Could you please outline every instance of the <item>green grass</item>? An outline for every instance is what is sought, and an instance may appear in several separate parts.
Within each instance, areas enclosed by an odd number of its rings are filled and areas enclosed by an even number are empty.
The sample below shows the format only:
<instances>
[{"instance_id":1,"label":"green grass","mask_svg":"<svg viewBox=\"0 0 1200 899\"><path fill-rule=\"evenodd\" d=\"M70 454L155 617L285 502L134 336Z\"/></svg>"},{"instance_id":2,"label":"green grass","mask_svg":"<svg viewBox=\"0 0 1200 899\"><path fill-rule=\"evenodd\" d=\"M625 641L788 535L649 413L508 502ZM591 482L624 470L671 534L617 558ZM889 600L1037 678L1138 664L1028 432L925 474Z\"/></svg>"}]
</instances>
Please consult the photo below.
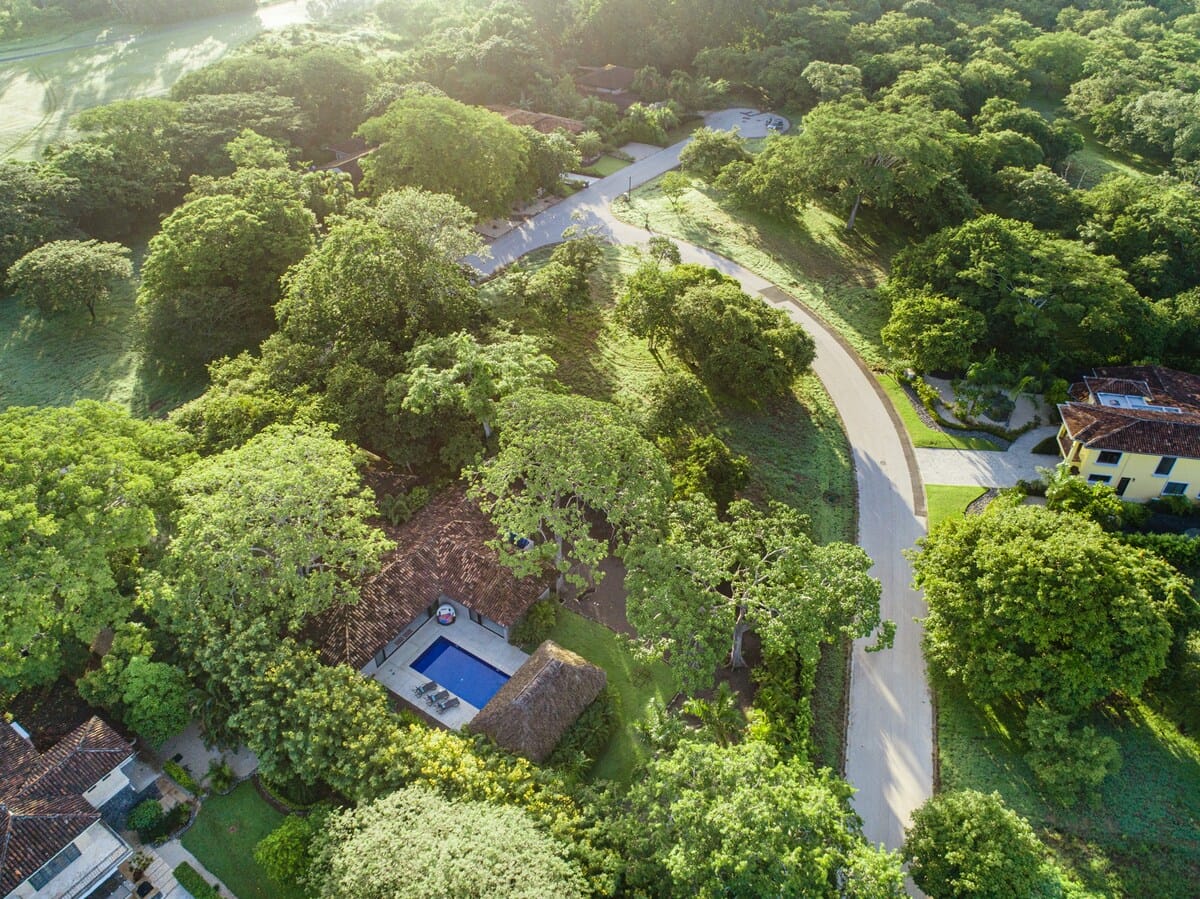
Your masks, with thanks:
<instances>
[{"instance_id":1,"label":"green grass","mask_svg":"<svg viewBox=\"0 0 1200 899\"><path fill-rule=\"evenodd\" d=\"M606 670L609 683L621 697L618 724L606 750L598 758L590 774L597 779L607 779L627 784L630 776L637 765L649 759L649 747L635 734L634 723L644 719L651 702L656 699L663 704L669 703L676 691L674 675L663 662L651 662L638 658L628 640L598 623L562 608L550 639Z\"/></svg>"},{"instance_id":2,"label":"green grass","mask_svg":"<svg viewBox=\"0 0 1200 899\"><path fill-rule=\"evenodd\" d=\"M1163 168L1152 161L1137 155L1123 152L1101 143L1083 122L1075 121L1083 137L1084 147L1068 158L1069 165L1062 174L1072 186L1088 189L1095 186L1106 175L1114 173L1127 174L1159 174ZM1038 111L1051 122L1065 111L1059 98L1049 96L1043 93L1027 98L1025 105Z\"/></svg>"},{"instance_id":3,"label":"green grass","mask_svg":"<svg viewBox=\"0 0 1200 899\"><path fill-rule=\"evenodd\" d=\"M976 450L998 451L999 447L988 439L976 436L958 435L951 431L943 431L930 428L920 417L904 389L892 376L885 374L878 374L877 379L897 411L914 446L919 447Z\"/></svg>"},{"instance_id":4,"label":"green grass","mask_svg":"<svg viewBox=\"0 0 1200 899\"><path fill-rule=\"evenodd\" d=\"M891 311L875 289L886 277L887 261L903 243L898 231L872 214L862 217L854 232L846 233L841 218L819 207L809 207L787 222L749 210L734 208L720 193L698 181L681 198L678 213L660 191L656 180L634 191L631 204L615 203L612 211L622 219L721 253L793 294L839 333L873 367L885 367L888 359L879 334Z\"/></svg>"},{"instance_id":5,"label":"green grass","mask_svg":"<svg viewBox=\"0 0 1200 899\"><path fill-rule=\"evenodd\" d=\"M1140 700L1095 716L1094 727L1118 742L1123 758L1122 769L1103 783L1098 802L1065 809L1043 800L1014 735L1017 723L974 706L959 685L932 678L938 701L938 747L942 790L974 789L1000 792L1006 803L1031 822L1064 866L1096 896L1168 899L1192 899L1200 876L1200 741L1182 735L1173 722Z\"/></svg>"},{"instance_id":6,"label":"green grass","mask_svg":"<svg viewBox=\"0 0 1200 899\"><path fill-rule=\"evenodd\" d=\"M35 41L0 47L0 109L5 110L0 125L0 158L36 159L45 146L71 138L70 117L85 109L119 100L164 95L181 76L210 63L269 28L310 21L307 0L287 0L254 12L240 12L161 27L134 30L125 25L41 36ZM96 43L115 35L123 39L110 43Z\"/></svg>"},{"instance_id":7,"label":"green grass","mask_svg":"<svg viewBox=\"0 0 1200 899\"><path fill-rule=\"evenodd\" d=\"M608 155L603 155L593 164L580 170L582 174L598 177L606 177L619 171L631 164L629 161Z\"/></svg>"},{"instance_id":8,"label":"green grass","mask_svg":"<svg viewBox=\"0 0 1200 899\"><path fill-rule=\"evenodd\" d=\"M926 484L925 488L928 528L932 529L939 523L948 518L961 516L969 504L984 494L986 490L976 486L962 486L930 485Z\"/></svg>"},{"instance_id":9,"label":"green grass","mask_svg":"<svg viewBox=\"0 0 1200 899\"><path fill-rule=\"evenodd\" d=\"M257 793L252 783L247 780L226 796L212 796L205 800L193 826L182 837L182 845L241 899L302 899L304 893L272 882L253 856L254 846L283 822L284 816L266 803Z\"/></svg>"},{"instance_id":10,"label":"green grass","mask_svg":"<svg viewBox=\"0 0 1200 899\"><path fill-rule=\"evenodd\" d=\"M139 415L159 415L197 395L204 388L201 380L179 381L163 377L143 366L136 345L134 284L126 284L115 291L108 301L98 306L96 322L91 322L85 310L46 318L24 306L17 297L0 298L0 409L16 405L65 406L81 398L117 402ZM145 245L137 247L135 254L139 262Z\"/></svg>"}]
</instances>

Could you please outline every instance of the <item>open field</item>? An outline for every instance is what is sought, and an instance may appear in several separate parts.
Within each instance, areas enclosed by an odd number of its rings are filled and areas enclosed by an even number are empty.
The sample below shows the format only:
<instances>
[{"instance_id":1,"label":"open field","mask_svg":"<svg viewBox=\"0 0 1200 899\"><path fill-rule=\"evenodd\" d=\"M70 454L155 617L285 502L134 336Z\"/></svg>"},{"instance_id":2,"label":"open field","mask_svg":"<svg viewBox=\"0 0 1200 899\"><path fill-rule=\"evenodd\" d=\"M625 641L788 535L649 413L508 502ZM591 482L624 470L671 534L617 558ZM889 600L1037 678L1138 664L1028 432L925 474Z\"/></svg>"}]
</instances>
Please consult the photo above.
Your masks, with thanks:
<instances>
[{"instance_id":1,"label":"open field","mask_svg":"<svg viewBox=\"0 0 1200 899\"><path fill-rule=\"evenodd\" d=\"M203 383L172 380L144 367L136 345L135 308L135 282L119 287L108 300L97 307L97 319L93 323L83 310L46 319L22 304L17 297L0 298L0 409L15 405L67 405L81 398L117 402L141 416L161 415L201 392ZM135 246L135 264L140 264L146 246Z\"/></svg>"},{"instance_id":2,"label":"open field","mask_svg":"<svg viewBox=\"0 0 1200 899\"><path fill-rule=\"evenodd\" d=\"M245 781L226 796L211 796L205 800L193 826L183 836L181 842L210 871L237 894L238 899L302 899L303 893L272 882L253 857L254 846L284 821L284 816L266 803L258 794L251 782Z\"/></svg>"},{"instance_id":3,"label":"open field","mask_svg":"<svg viewBox=\"0 0 1200 899\"><path fill-rule=\"evenodd\" d=\"M117 25L5 45L0 52L0 158L34 159L45 146L70 137L70 117L82 110L118 100L164 95L181 76L210 63L264 31L311 21L307 0L284 0L250 12L222 15L161 27L137 29Z\"/></svg>"},{"instance_id":4,"label":"open field","mask_svg":"<svg viewBox=\"0 0 1200 899\"><path fill-rule=\"evenodd\" d=\"M727 256L793 294L837 331L872 367L886 367L887 355L879 336L891 310L874 290L886 277L887 261L902 244L897 231L888 227L874 214L865 215L852 233L845 232L841 218L819 207L807 207L789 223L751 210L733 208L719 192L697 180L681 197L678 212L660 191L656 180L634 191L632 204L614 203L613 211L619 218L665 235L677 237Z\"/></svg>"},{"instance_id":5,"label":"open field","mask_svg":"<svg viewBox=\"0 0 1200 899\"><path fill-rule=\"evenodd\" d=\"M635 724L646 719L646 713L653 699L667 706L676 692L674 675L666 665L659 661L647 661L637 658L627 638L618 635L601 624L565 609L560 609L557 624L548 638L606 670L610 684L620 696L620 707L615 731L605 751L597 760L592 770L592 777L627 783L635 767L648 759L649 748L635 733Z\"/></svg>"}]
</instances>

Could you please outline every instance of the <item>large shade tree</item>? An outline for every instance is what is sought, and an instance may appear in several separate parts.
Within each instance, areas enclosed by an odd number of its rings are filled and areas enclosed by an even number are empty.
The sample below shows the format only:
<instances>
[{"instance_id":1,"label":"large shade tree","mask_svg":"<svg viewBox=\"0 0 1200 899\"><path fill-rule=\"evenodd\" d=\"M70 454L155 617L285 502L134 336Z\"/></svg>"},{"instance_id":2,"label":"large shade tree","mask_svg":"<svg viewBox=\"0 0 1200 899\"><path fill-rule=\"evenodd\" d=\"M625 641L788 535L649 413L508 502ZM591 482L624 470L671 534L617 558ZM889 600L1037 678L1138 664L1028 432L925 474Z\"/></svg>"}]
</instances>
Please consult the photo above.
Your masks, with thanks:
<instances>
[{"instance_id":1,"label":"large shade tree","mask_svg":"<svg viewBox=\"0 0 1200 899\"><path fill-rule=\"evenodd\" d=\"M331 436L327 427L272 426L240 447L203 459L180 476L174 485L180 502L171 554L185 590L185 602L222 610L226 621L235 615L267 622L279 630L298 627L305 618L335 603L356 601L359 582L376 569L386 543L381 533L366 522L376 508L357 471L355 449Z\"/></svg>"},{"instance_id":2,"label":"large shade tree","mask_svg":"<svg viewBox=\"0 0 1200 899\"><path fill-rule=\"evenodd\" d=\"M719 518L714 504L700 497L673 503L666 539L652 533L634 540L626 554L628 615L643 640L660 653L669 656L687 690L709 687L714 670L723 662L743 668L743 637L751 628L760 636L764 655L795 658L801 662L810 685L823 642L866 636L880 626L880 583L868 574L872 561L861 549L843 542L817 546L807 534L808 520L791 508L774 502L765 513L744 500L730 504L727 521ZM885 626L883 640L889 639L890 629Z\"/></svg>"},{"instance_id":3,"label":"large shade tree","mask_svg":"<svg viewBox=\"0 0 1200 899\"><path fill-rule=\"evenodd\" d=\"M92 320L96 320L96 306L105 300L115 283L130 278L133 272L129 249L119 244L89 241L54 241L31 251L19 259L8 270L7 289L22 295L25 302L47 315L86 308Z\"/></svg>"},{"instance_id":4,"label":"large shade tree","mask_svg":"<svg viewBox=\"0 0 1200 899\"><path fill-rule=\"evenodd\" d=\"M613 405L579 396L556 394L533 388L520 391L501 401L497 414L499 452L471 473L472 492L498 528L501 560L519 574L534 574L546 560L553 560L561 575L567 576L576 562L592 571L614 546L621 547L635 534L656 532L670 491L670 479L665 459ZM607 522L610 538L594 537L592 517L599 515ZM533 546L522 549L518 545L522 538L533 539ZM570 574L571 580L583 584L582 576Z\"/></svg>"},{"instance_id":5,"label":"large shade tree","mask_svg":"<svg viewBox=\"0 0 1200 899\"><path fill-rule=\"evenodd\" d=\"M871 847L861 834L859 821L847 804L852 788L827 771L816 773L800 759L784 760L771 745L754 740L728 746L686 741L670 753L656 757L628 793L629 816L615 825L624 838L622 855L630 861L627 877L632 887L663 896L752 899L764 896L854 897L858 899L897 899L905 894L899 856Z\"/></svg>"},{"instance_id":6,"label":"large shade tree","mask_svg":"<svg viewBox=\"0 0 1200 899\"><path fill-rule=\"evenodd\" d=\"M16 689L52 680L62 672L67 649L89 645L102 629L120 624L133 612L135 601L133 595L146 555L152 555L165 527L170 505L170 483L186 461L184 434L168 424L135 420L122 408L89 400L64 408L11 408L0 415L0 584L0 686Z\"/></svg>"},{"instance_id":7,"label":"large shade tree","mask_svg":"<svg viewBox=\"0 0 1200 899\"><path fill-rule=\"evenodd\" d=\"M375 194L408 186L451 195L481 215L502 214L520 193L529 150L527 137L496 113L443 97L411 95L394 102L385 113L362 124L358 133L378 149L362 160L366 188Z\"/></svg>"},{"instance_id":8,"label":"large shade tree","mask_svg":"<svg viewBox=\"0 0 1200 899\"><path fill-rule=\"evenodd\" d=\"M582 873L567 857L565 845L544 831L522 810L509 806L447 799L423 787L411 786L368 804L332 815L318 838L310 882L320 899L424 899L431 896L503 896L512 899L582 899L588 892Z\"/></svg>"}]
</instances>

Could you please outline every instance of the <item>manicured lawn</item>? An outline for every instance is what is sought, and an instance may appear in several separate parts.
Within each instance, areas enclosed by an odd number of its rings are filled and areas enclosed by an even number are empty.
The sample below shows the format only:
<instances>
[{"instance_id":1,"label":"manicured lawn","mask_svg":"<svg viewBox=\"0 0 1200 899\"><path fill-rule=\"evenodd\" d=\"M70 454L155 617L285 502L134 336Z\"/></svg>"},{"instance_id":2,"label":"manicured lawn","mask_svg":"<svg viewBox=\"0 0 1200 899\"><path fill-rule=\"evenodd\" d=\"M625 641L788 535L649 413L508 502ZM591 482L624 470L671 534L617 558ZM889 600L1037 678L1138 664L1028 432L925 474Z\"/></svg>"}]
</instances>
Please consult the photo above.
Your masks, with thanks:
<instances>
[{"instance_id":1,"label":"manicured lawn","mask_svg":"<svg viewBox=\"0 0 1200 899\"><path fill-rule=\"evenodd\" d=\"M213 796L205 800L195 822L182 838L182 845L200 860L204 866L236 893L238 899L303 899L303 892L283 887L270 880L252 856L255 845L280 824L285 817L267 804L257 793L252 783L247 780L226 796Z\"/></svg>"},{"instance_id":2,"label":"manicured lawn","mask_svg":"<svg viewBox=\"0 0 1200 899\"><path fill-rule=\"evenodd\" d=\"M928 521L928 528L932 530L937 524L948 518L961 516L968 505L987 491L982 488L971 486L925 485Z\"/></svg>"},{"instance_id":3,"label":"manicured lawn","mask_svg":"<svg viewBox=\"0 0 1200 899\"><path fill-rule=\"evenodd\" d=\"M921 447L996 451L1000 448L994 443L986 438L973 436L961 436L949 431L942 431L931 428L921 419L903 388L894 378L886 374L877 374L877 379L897 411L914 446Z\"/></svg>"},{"instance_id":4,"label":"manicured lawn","mask_svg":"<svg viewBox=\"0 0 1200 899\"><path fill-rule=\"evenodd\" d=\"M933 679L937 702L941 790L973 789L1000 792L1006 803L1029 820L1063 863L1097 897L1193 899L1200 876L1200 741L1182 735L1175 724L1140 700L1130 703L1124 709L1097 714L1092 722L1100 734L1113 737L1120 746L1124 767L1102 785L1098 802L1064 809L1044 800L1012 734L1019 730L1015 721L972 705L959 686Z\"/></svg>"},{"instance_id":5,"label":"manicured lawn","mask_svg":"<svg viewBox=\"0 0 1200 899\"><path fill-rule=\"evenodd\" d=\"M109 400L127 407L138 415L160 415L198 394L203 388L202 381L181 382L165 378L143 367L136 345L134 285L129 284L115 290L109 300L97 308L97 320L93 323L83 310L46 319L28 309L15 297L0 299L0 408L16 405L67 405L79 399ZM140 261L145 244L135 247L135 261Z\"/></svg>"},{"instance_id":6,"label":"manicured lawn","mask_svg":"<svg viewBox=\"0 0 1200 899\"><path fill-rule=\"evenodd\" d=\"M593 164L581 170L581 174L590 175L596 177L606 177L613 174L630 165L630 162L613 156L603 155Z\"/></svg>"},{"instance_id":7,"label":"manicured lawn","mask_svg":"<svg viewBox=\"0 0 1200 899\"><path fill-rule=\"evenodd\" d=\"M666 705L676 693L674 675L664 663L644 661L636 656L628 640L596 622L564 609L560 609L558 623L549 638L607 671L609 684L620 694L619 723L606 750L597 760L592 772L593 777L627 783L635 765L648 759L648 748L635 733L634 723L644 719L651 701L655 699Z\"/></svg>"},{"instance_id":8,"label":"manicured lawn","mask_svg":"<svg viewBox=\"0 0 1200 899\"><path fill-rule=\"evenodd\" d=\"M656 180L634 191L632 204L614 203L613 212L630 223L651 228L658 233L683 239L727 256L793 294L843 336L872 367L885 367L888 359L879 334L891 311L874 290L886 276L886 261L902 244L897 231L874 215L861 219L855 231L846 234L841 217L818 207L808 207L789 222L732 206L724 196L697 179L681 199L678 213L661 193Z\"/></svg>"}]
</instances>

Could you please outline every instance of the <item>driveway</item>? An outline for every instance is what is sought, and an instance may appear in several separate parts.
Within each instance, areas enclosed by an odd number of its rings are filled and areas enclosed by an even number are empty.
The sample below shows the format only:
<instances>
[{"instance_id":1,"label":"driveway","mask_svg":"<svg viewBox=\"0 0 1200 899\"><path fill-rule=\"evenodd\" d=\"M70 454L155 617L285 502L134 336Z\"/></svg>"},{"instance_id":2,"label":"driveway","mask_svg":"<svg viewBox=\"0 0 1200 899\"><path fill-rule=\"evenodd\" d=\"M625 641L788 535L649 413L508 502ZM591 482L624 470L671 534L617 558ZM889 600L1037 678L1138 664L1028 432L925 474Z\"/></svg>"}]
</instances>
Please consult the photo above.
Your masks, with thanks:
<instances>
[{"instance_id":1,"label":"driveway","mask_svg":"<svg viewBox=\"0 0 1200 899\"><path fill-rule=\"evenodd\" d=\"M852 803L863 820L865 834L871 842L898 849L911 813L931 795L933 775L932 710L921 649L921 629L914 619L925 614L924 602L911 588L911 569L902 552L925 533L923 490L908 439L882 391L852 350L789 295L759 276L715 253L677 240L683 260L710 265L736 278L744 289L785 312L812 334L817 350L813 366L840 413L854 457L859 496L859 543L875 561L873 573L883 584L882 614L897 623L895 645L890 651L866 653L870 640L857 641L853 648L845 776L858 789ZM559 241L562 230L575 223L594 226L616 243L645 244L650 232L615 220L608 207L620 194L676 167L686 140L637 162L583 190L495 242L490 260L471 260L483 273L491 273L534 249ZM707 126L727 130L736 128L747 137L765 137L770 116L733 108L706 117Z\"/></svg>"},{"instance_id":2,"label":"driveway","mask_svg":"<svg viewBox=\"0 0 1200 899\"><path fill-rule=\"evenodd\" d=\"M1059 457L1032 453L1032 448L1044 439L1057 433L1057 426L1044 426L1022 434L1005 452L946 449L916 448L915 453L922 479L926 484L976 486L987 488L1013 486L1020 480L1039 480L1038 468L1053 468L1059 461Z\"/></svg>"}]
</instances>

